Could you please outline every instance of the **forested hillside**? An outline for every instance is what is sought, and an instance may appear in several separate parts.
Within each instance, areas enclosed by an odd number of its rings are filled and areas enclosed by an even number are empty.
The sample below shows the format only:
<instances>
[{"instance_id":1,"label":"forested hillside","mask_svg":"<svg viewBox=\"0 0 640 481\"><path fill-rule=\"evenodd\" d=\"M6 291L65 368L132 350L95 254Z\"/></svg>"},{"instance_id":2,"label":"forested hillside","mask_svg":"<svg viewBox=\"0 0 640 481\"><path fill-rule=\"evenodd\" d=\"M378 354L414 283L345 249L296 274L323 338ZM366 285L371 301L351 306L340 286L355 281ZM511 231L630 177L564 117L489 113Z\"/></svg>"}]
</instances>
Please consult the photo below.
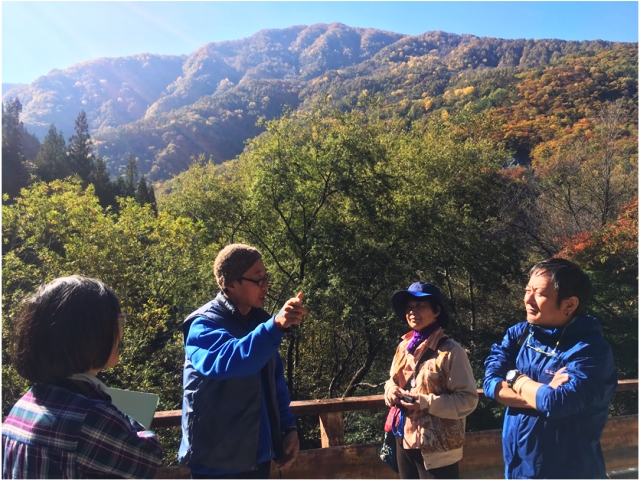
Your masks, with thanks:
<instances>
[{"instance_id":1,"label":"forested hillside","mask_svg":"<svg viewBox=\"0 0 640 481\"><path fill-rule=\"evenodd\" d=\"M285 337L281 351L293 400L380 394L399 338L408 328L394 316L390 300L393 292L417 280L429 280L441 287L452 322L447 331L467 350L479 387L490 344L499 341L507 327L523 319L522 295L530 266L555 254L572 259L589 273L596 289L589 311L599 318L614 353L620 380L638 377L638 147L637 46L611 43L487 39L433 32L415 38L335 25L262 32L242 41L211 44L187 59L172 58L175 65L218 64L211 72L194 67L179 80L166 78L156 85L157 96L133 123L91 131L96 112L77 110L68 132L50 125L42 142L31 135L21 97L3 102L2 414L27 387L11 366L9 338L19 301L41 283L61 275L82 274L99 278L116 291L128 316L120 365L102 374L111 386L159 393L161 411L181 408L183 351L180 325L185 316L218 292L211 269L216 253L229 242L245 242L260 248L272 278L267 307L273 310L298 291L304 291L309 315ZM345 416L346 442L378 441L384 419L363 411ZM483 402L466 423L469 430L498 428L502 408ZM615 395L611 415L637 412L637 392ZM317 420L302 418L303 447L319 446ZM161 431L168 464L175 463L179 429ZM244 75L227 83L210 76L222 63ZM108 164L122 157L125 163L120 176L109 176ZM273 50L289 60L270 70ZM159 57L148 63L163 72ZM215 93L189 96L215 86ZM143 105L142 89L133 105Z\"/></svg>"},{"instance_id":2,"label":"forested hillside","mask_svg":"<svg viewBox=\"0 0 640 481\"><path fill-rule=\"evenodd\" d=\"M191 159L202 153L219 163L233 158L242 151L245 142L265 129L255 123L260 119L274 119L286 108L307 108L328 92L336 105L354 101L362 92L381 93L387 105L387 116L397 112L412 120L444 110L450 113L464 107L479 110L503 106L513 125L503 133L519 162L528 163L532 137L537 140L544 122L533 118L525 130L511 111L526 111L526 88L535 87L537 75L549 80L548 87L563 90L571 83L564 107L576 96L585 108L563 117L562 128L579 120L602 101L621 99L632 103L637 95L637 46L603 41L509 40L434 32L412 37L373 29L354 28L335 23L262 31L242 40L207 44L188 56L141 55L124 58L99 59L52 72L27 87L20 86L2 95L4 100L17 97L23 106L22 123L42 140L52 123L65 134L72 133L74 118L84 109L97 150L111 174L122 174L131 155L138 159L139 169L154 181L165 180L185 169ZM569 64L574 75L555 78L562 66ZM557 118L555 105L540 113Z\"/></svg>"}]
</instances>

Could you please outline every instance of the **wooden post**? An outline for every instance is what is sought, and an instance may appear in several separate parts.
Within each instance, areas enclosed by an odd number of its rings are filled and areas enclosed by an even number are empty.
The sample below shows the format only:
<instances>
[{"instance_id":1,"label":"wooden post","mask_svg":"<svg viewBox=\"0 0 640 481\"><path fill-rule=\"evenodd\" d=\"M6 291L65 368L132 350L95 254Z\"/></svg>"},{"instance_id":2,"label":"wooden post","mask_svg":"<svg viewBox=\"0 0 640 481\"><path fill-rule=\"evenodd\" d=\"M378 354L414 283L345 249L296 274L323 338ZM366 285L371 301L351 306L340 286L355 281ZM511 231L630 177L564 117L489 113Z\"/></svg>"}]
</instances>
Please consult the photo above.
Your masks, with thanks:
<instances>
[{"instance_id":1,"label":"wooden post","mask_svg":"<svg viewBox=\"0 0 640 481\"><path fill-rule=\"evenodd\" d=\"M331 412L327 413L323 413L319 414L320 423L321 447L324 448L335 446L340 446L344 445L344 437L343 414L342 412Z\"/></svg>"}]
</instances>

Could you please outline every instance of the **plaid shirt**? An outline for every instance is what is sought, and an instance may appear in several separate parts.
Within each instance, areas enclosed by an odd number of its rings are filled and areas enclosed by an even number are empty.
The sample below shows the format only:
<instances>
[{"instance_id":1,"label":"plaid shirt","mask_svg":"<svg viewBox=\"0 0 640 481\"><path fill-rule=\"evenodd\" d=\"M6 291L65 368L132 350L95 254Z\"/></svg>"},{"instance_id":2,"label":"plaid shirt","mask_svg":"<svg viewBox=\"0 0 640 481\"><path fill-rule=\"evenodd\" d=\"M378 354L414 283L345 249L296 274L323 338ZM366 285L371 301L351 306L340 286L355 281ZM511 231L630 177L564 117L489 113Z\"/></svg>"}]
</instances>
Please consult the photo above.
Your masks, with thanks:
<instances>
[{"instance_id":1,"label":"plaid shirt","mask_svg":"<svg viewBox=\"0 0 640 481\"><path fill-rule=\"evenodd\" d=\"M110 397L90 383L65 380L63 386L47 384L36 384L15 404L2 426L3 455L2 478L152 478L162 460L164 453L154 433L150 431L144 431L144 427L132 418L120 412L110 401Z\"/></svg>"}]
</instances>

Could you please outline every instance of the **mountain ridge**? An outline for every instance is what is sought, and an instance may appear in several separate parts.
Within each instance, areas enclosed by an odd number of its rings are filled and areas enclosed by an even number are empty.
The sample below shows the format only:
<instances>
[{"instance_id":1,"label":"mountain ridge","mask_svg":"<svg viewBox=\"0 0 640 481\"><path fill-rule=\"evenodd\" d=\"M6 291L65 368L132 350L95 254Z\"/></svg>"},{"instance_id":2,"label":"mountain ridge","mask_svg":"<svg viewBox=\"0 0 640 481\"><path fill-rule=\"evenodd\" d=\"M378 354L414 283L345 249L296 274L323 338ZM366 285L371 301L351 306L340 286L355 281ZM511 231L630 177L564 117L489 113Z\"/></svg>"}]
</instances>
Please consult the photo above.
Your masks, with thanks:
<instances>
[{"instance_id":1,"label":"mountain ridge","mask_svg":"<svg viewBox=\"0 0 640 481\"><path fill-rule=\"evenodd\" d=\"M62 70L55 69L26 87L18 86L3 94L3 101L17 95L23 106L22 121L29 130L42 138L52 123L67 136L72 133L74 119L81 109L85 110L99 155L104 157L111 173L117 173L130 155L138 157L141 171L156 179L167 178L185 168L191 157L203 153L219 162L232 158L242 150L244 141L262 132L255 124L259 118L273 118L281 114L284 105L302 109L321 95L330 94L336 99L353 100L364 90L382 94L389 103L428 103L429 99L444 96L448 86L460 76L503 68L536 69L575 54L590 55L627 44L607 41L569 41L554 39L506 39L433 31L414 36L368 28L352 27L339 23L290 26L284 29L265 29L243 39L207 43L186 56L143 54L89 60Z\"/></svg>"}]
</instances>

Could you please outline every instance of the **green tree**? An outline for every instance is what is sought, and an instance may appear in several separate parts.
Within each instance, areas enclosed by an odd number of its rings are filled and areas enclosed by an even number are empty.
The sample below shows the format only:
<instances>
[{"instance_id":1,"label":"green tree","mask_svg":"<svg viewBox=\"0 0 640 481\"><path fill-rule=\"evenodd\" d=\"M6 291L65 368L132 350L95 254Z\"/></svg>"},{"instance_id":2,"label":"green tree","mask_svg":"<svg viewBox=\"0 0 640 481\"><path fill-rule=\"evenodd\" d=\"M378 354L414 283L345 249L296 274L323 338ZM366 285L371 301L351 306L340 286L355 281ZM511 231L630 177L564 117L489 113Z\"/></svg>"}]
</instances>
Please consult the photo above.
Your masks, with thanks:
<instances>
[{"instance_id":1,"label":"green tree","mask_svg":"<svg viewBox=\"0 0 640 481\"><path fill-rule=\"evenodd\" d=\"M111 207L116 208L118 207L116 201L113 184L110 180L110 176L107 170L106 163L103 158L98 156L93 160L92 169L89 175L89 182L94 185L96 195L98 196L100 203L103 207Z\"/></svg>"},{"instance_id":2,"label":"green tree","mask_svg":"<svg viewBox=\"0 0 640 481\"><path fill-rule=\"evenodd\" d=\"M248 218L237 228L240 236L263 250L276 272L271 294L276 305L299 289L314 293L307 299L314 319L291 334L286 345L285 361L289 384L294 397L350 395L367 375L386 340L387 326L379 312L381 295L389 276L393 277L396 254L393 250L392 205L386 201L393 190L394 177L385 143L385 123L369 122L363 112L344 113L321 104L310 113L291 113L266 124L267 132L252 141L240 160L239 168L248 201L243 209Z\"/></svg>"},{"instance_id":3,"label":"green tree","mask_svg":"<svg viewBox=\"0 0 640 481\"><path fill-rule=\"evenodd\" d=\"M150 204L153 210L157 214L157 208L154 190L152 185L147 183L143 175L138 179L137 159L130 154L124 175L117 178L112 184L112 190L116 196L123 197L128 197L135 198L140 205Z\"/></svg>"},{"instance_id":4,"label":"green tree","mask_svg":"<svg viewBox=\"0 0 640 481\"><path fill-rule=\"evenodd\" d=\"M130 155L127 164L124 177L125 181L125 191L124 195L128 197L135 197L136 193L136 188L138 183L138 179L137 160L134 156Z\"/></svg>"},{"instance_id":5,"label":"green tree","mask_svg":"<svg viewBox=\"0 0 640 481\"><path fill-rule=\"evenodd\" d=\"M179 409L181 401L181 375L183 352L180 327L182 319L205 299L211 296L214 281L210 272L216 249L203 243L202 227L186 218L178 218L166 213L156 214L150 205L141 206L131 198L122 200L117 213L102 207L92 185L84 188L78 178L48 183L38 182L23 191L14 204L3 208L3 237L6 249L2 262L3 358L3 410L4 414L27 387L11 367L6 338L11 330L12 321L20 301L40 284L62 275L81 274L101 279L116 292L128 317L120 365L102 374L111 386L159 393L161 410ZM165 440L165 446L178 446L175 433Z\"/></svg>"},{"instance_id":6,"label":"green tree","mask_svg":"<svg viewBox=\"0 0 640 481\"><path fill-rule=\"evenodd\" d=\"M25 158L22 151L22 135L23 127L20 121L20 115L22 108L21 102L17 99L9 99L2 107L2 185L3 201L6 195L6 200L10 201L19 194L20 189L29 184L29 173L25 162Z\"/></svg>"},{"instance_id":7,"label":"green tree","mask_svg":"<svg viewBox=\"0 0 640 481\"><path fill-rule=\"evenodd\" d=\"M89 133L89 128L86 114L83 109L75 120L75 134L70 137L67 147L67 155L73 170L80 178L85 186L90 183L94 185L96 194L100 200L101 205L104 207L110 206L116 210L118 207L114 197L119 194L120 184L111 182L106 163L103 158L94 154L92 146L93 142Z\"/></svg>"},{"instance_id":8,"label":"green tree","mask_svg":"<svg viewBox=\"0 0 640 481\"><path fill-rule=\"evenodd\" d=\"M153 211L157 213L157 206L155 196L154 189L152 185L147 183L145 179L144 175L142 175L137 185L135 197L137 201L140 205L150 205Z\"/></svg>"},{"instance_id":9,"label":"green tree","mask_svg":"<svg viewBox=\"0 0 640 481\"><path fill-rule=\"evenodd\" d=\"M35 159L36 173L41 179L48 182L57 179L63 179L73 174L73 170L66 152L66 144L62 132L58 132L55 126L52 123L47 134L44 139L42 146Z\"/></svg>"},{"instance_id":10,"label":"green tree","mask_svg":"<svg viewBox=\"0 0 640 481\"><path fill-rule=\"evenodd\" d=\"M275 275L271 293L275 306L300 288L313 294L308 299L312 319L290 334L284 348L288 378L293 395L302 398L349 395L378 386L384 379L403 324L395 321L389 301L390 293L419 278L431 280L443 286L448 295L458 326L456 334L469 347L474 341L469 332L490 323L495 312L513 311L513 305L505 300L509 279L516 277L523 253L515 241L516 233L504 225L512 218L513 204L509 205L510 181L499 173L509 155L475 133L481 122L461 118L447 124L433 121L420 129L409 126L403 119L379 120L377 101L362 96L358 110L344 113L321 104L309 113L291 113L266 124L266 133L251 142L239 161L237 186L248 200L242 209L247 218L238 226L238 237L262 248Z\"/></svg>"},{"instance_id":11,"label":"green tree","mask_svg":"<svg viewBox=\"0 0 640 481\"><path fill-rule=\"evenodd\" d=\"M169 194L158 198L159 209L164 210L176 216L186 217L203 224L207 242L233 242L239 239L238 234L239 227L245 223L247 217L244 207L246 200L246 188L242 183L237 161L219 165L214 164L212 159L207 159L204 155L193 161L189 169L178 175L168 182Z\"/></svg>"},{"instance_id":12,"label":"green tree","mask_svg":"<svg viewBox=\"0 0 640 481\"><path fill-rule=\"evenodd\" d=\"M74 167L74 171L79 175L85 185L90 182L90 175L94 168L95 163L92 148L93 143L89 132L89 128L86 114L83 109L75 120L75 134L70 137L68 143L67 150L70 161Z\"/></svg>"}]
</instances>

